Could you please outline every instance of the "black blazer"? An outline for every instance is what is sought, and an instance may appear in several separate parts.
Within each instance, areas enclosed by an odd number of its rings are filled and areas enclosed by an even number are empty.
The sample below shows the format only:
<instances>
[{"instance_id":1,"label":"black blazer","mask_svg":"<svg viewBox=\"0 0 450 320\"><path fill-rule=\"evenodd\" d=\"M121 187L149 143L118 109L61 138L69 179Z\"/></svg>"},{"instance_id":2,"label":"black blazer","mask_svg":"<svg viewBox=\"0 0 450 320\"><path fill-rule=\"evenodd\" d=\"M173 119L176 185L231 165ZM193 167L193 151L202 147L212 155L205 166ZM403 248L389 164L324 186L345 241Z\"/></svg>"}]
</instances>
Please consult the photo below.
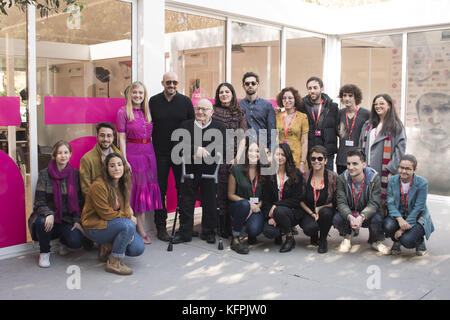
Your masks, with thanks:
<instances>
[{"instance_id":1,"label":"black blazer","mask_svg":"<svg viewBox=\"0 0 450 320\"><path fill-rule=\"evenodd\" d=\"M302 189L303 179L300 171L296 169L298 179L298 183L290 183L289 178L286 182L284 186L282 196L282 200L279 200L279 190L277 184L276 175L266 177L263 185L262 194L262 204L261 211L264 215L267 220L269 218L268 214L273 205L280 206L284 206L293 209L297 211L300 207L300 203L302 200Z\"/></svg>"}]
</instances>

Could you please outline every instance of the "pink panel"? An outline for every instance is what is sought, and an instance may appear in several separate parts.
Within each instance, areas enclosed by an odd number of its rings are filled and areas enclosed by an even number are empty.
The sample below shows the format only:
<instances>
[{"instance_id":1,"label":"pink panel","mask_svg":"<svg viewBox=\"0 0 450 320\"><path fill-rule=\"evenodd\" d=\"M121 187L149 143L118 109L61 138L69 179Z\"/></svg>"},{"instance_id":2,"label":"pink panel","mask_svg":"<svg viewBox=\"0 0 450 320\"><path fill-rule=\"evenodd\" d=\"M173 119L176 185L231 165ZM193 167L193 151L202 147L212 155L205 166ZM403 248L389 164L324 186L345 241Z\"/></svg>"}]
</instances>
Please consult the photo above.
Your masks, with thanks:
<instances>
[{"instance_id":1,"label":"pink panel","mask_svg":"<svg viewBox=\"0 0 450 320\"><path fill-rule=\"evenodd\" d=\"M0 126L20 126L21 122L20 113L20 97L0 97Z\"/></svg>"},{"instance_id":2,"label":"pink panel","mask_svg":"<svg viewBox=\"0 0 450 320\"><path fill-rule=\"evenodd\" d=\"M89 136L87 137L82 137L71 141L70 144L72 148L72 156L70 160L70 165L78 170L79 168L80 161L84 154L89 151L94 147L97 142L97 138L95 137Z\"/></svg>"},{"instance_id":3,"label":"pink panel","mask_svg":"<svg viewBox=\"0 0 450 320\"><path fill-rule=\"evenodd\" d=\"M90 97L51 97L47 96L44 98L45 110L45 122L47 125L56 124L78 124L97 123L103 121L115 123L118 109L125 105L125 98L112 98Z\"/></svg>"},{"instance_id":4,"label":"pink panel","mask_svg":"<svg viewBox=\"0 0 450 320\"><path fill-rule=\"evenodd\" d=\"M22 176L16 164L7 154L0 150L0 202L1 206L0 215L0 248L10 246L26 243L26 220L25 197L25 190Z\"/></svg>"}]
</instances>

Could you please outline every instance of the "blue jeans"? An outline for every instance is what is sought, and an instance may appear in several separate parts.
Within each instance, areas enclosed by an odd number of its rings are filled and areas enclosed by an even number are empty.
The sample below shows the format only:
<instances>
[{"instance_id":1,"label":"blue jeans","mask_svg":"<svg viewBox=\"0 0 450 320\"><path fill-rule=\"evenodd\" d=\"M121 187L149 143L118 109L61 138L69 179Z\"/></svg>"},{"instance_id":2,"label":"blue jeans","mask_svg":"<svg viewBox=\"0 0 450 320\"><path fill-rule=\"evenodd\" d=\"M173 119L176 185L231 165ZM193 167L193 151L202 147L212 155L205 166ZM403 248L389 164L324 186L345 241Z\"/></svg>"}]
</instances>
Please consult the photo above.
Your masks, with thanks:
<instances>
[{"instance_id":1,"label":"blue jeans","mask_svg":"<svg viewBox=\"0 0 450 320\"><path fill-rule=\"evenodd\" d=\"M241 232L245 224L248 237L255 237L261 233L262 233L264 225L264 218L261 212L253 213L247 221L245 221L250 211L250 205L248 200L240 200L230 204L228 209L233 221L232 226L233 232Z\"/></svg>"},{"instance_id":2,"label":"blue jeans","mask_svg":"<svg viewBox=\"0 0 450 320\"><path fill-rule=\"evenodd\" d=\"M363 221L362 228L369 228L369 236L368 243L373 243L378 241L382 241L384 238L384 234L382 228L383 219L381 213L377 213L372 216L368 219ZM333 226L338 230L341 235L347 235L351 234L352 229L348 220L344 220L339 213L334 215L333 220Z\"/></svg>"},{"instance_id":3,"label":"blue jeans","mask_svg":"<svg viewBox=\"0 0 450 320\"><path fill-rule=\"evenodd\" d=\"M396 231L400 229L399 225L397 221L391 217L387 217L383 222L383 229L387 237L390 237L393 241L400 241L401 245L408 249L416 248L420 244L424 241L424 237L425 233L424 229L421 224L417 223L410 229L403 233L403 235L397 240L394 237Z\"/></svg>"},{"instance_id":4,"label":"blue jeans","mask_svg":"<svg viewBox=\"0 0 450 320\"><path fill-rule=\"evenodd\" d=\"M107 229L102 229L84 230L89 239L100 244L108 243L112 243L112 250L111 254L113 257L122 259L126 256L139 256L145 251L145 245L141 237L136 231L136 227L132 220L125 218L117 218L107 222ZM130 240L134 237L130 245Z\"/></svg>"},{"instance_id":5,"label":"blue jeans","mask_svg":"<svg viewBox=\"0 0 450 320\"><path fill-rule=\"evenodd\" d=\"M48 232L45 231L45 224L46 216L38 216L33 225L35 235L37 239L33 239L39 241L40 249L40 253L50 253L50 241L57 238L60 238L60 242L66 246L72 249L79 249L82 247L83 239L83 234L79 230L75 229L72 232L73 225L64 222L60 223L54 223L52 230Z\"/></svg>"}]
</instances>

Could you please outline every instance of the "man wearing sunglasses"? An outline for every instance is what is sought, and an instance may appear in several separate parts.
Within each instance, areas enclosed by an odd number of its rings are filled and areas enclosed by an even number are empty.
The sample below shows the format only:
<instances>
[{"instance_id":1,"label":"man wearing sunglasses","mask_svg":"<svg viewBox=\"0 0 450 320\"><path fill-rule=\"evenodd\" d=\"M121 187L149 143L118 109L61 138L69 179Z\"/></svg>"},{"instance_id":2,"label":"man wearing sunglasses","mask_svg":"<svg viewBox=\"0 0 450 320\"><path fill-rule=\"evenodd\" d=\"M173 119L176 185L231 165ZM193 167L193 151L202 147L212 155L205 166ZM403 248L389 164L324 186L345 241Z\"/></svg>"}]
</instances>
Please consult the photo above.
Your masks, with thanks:
<instances>
[{"instance_id":1,"label":"man wearing sunglasses","mask_svg":"<svg viewBox=\"0 0 450 320\"><path fill-rule=\"evenodd\" d=\"M271 149L271 134L274 129L274 136L278 136L278 132L276 129L276 118L275 111L271 103L268 101L259 97L257 93L259 86L259 79L258 75L252 72L248 72L244 74L242 81L243 83L243 88L246 94L246 97L239 101L240 107L245 111L248 128L253 129L255 134L252 138L258 139L261 148L264 144L268 149L270 153ZM263 132L259 133L261 129L266 130L266 135ZM251 133L252 129L248 132Z\"/></svg>"},{"instance_id":2,"label":"man wearing sunglasses","mask_svg":"<svg viewBox=\"0 0 450 320\"><path fill-rule=\"evenodd\" d=\"M328 155L328 160L326 166L327 169L333 171L334 155L337 151L338 121L338 106L328 95L323 92L323 81L317 77L311 77L307 80L306 85L308 95L303 98L303 103L306 109L309 123L308 146L308 151L315 145L321 145L327 148ZM308 164L311 166L310 160L308 155Z\"/></svg>"},{"instance_id":3,"label":"man wearing sunglasses","mask_svg":"<svg viewBox=\"0 0 450 320\"><path fill-rule=\"evenodd\" d=\"M356 230L359 230L361 227L369 229L369 237L368 241L373 249L385 255L390 254L390 249L381 242L384 238L384 233L382 227L383 219L381 213L380 203L381 191L381 182L380 175L373 169L367 166L365 155L362 151L354 149L347 152L347 170L337 177L337 192L336 201L338 214L334 215L333 221L333 225L344 238L338 248L338 252L345 253L350 252L351 246L351 241Z\"/></svg>"},{"instance_id":4,"label":"man wearing sunglasses","mask_svg":"<svg viewBox=\"0 0 450 320\"><path fill-rule=\"evenodd\" d=\"M187 97L177 92L178 76L173 72L168 72L163 75L163 79L161 83L164 89L162 92L151 97L149 101L149 106L153 123L152 141L154 147L157 165L158 182L160 189L163 208L155 211L154 219L157 230L157 238L164 241L169 241L170 239L166 229L167 212L165 199L167 190L169 172L171 167L174 176L177 192L179 191L179 185L181 177L181 165L175 165L171 158L171 151L175 144L171 139L172 132L179 127L183 121L194 118L194 111L192 101Z\"/></svg>"}]
</instances>

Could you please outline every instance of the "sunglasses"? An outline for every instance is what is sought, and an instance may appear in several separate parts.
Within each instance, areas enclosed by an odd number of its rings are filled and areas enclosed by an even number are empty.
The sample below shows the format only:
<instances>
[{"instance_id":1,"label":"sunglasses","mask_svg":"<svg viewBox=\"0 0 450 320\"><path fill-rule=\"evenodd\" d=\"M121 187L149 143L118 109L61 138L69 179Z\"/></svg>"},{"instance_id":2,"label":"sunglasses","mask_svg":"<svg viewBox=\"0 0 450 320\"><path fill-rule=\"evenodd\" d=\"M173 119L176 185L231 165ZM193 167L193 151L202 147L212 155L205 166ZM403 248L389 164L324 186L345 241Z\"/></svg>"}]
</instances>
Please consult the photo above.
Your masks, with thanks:
<instances>
[{"instance_id":1,"label":"sunglasses","mask_svg":"<svg viewBox=\"0 0 450 320\"><path fill-rule=\"evenodd\" d=\"M311 157L311 162L317 161L316 160L320 162L324 160L324 157L320 156L318 157Z\"/></svg>"},{"instance_id":2,"label":"sunglasses","mask_svg":"<svg viewBox=\"0 0 450 320\"><path fill-rule=\"evenodd\" d=\"M167 85L172 85L170 84L177 85L178 83L178 81L174 80L169 80L165 81L166 86Z\"/></svg>"},{"instance_id":3,"label":"sunglasses","mask_svg":"<svg viewBox=\"0 0 450 320\"><path fill-rule=\"evenodd\" d=\"M256 86L257 84L257 82L256 81L253 81L249 82L244 82L245 87L246 86L251 86L249 85Z\"/></svg>"}]
</instances>

